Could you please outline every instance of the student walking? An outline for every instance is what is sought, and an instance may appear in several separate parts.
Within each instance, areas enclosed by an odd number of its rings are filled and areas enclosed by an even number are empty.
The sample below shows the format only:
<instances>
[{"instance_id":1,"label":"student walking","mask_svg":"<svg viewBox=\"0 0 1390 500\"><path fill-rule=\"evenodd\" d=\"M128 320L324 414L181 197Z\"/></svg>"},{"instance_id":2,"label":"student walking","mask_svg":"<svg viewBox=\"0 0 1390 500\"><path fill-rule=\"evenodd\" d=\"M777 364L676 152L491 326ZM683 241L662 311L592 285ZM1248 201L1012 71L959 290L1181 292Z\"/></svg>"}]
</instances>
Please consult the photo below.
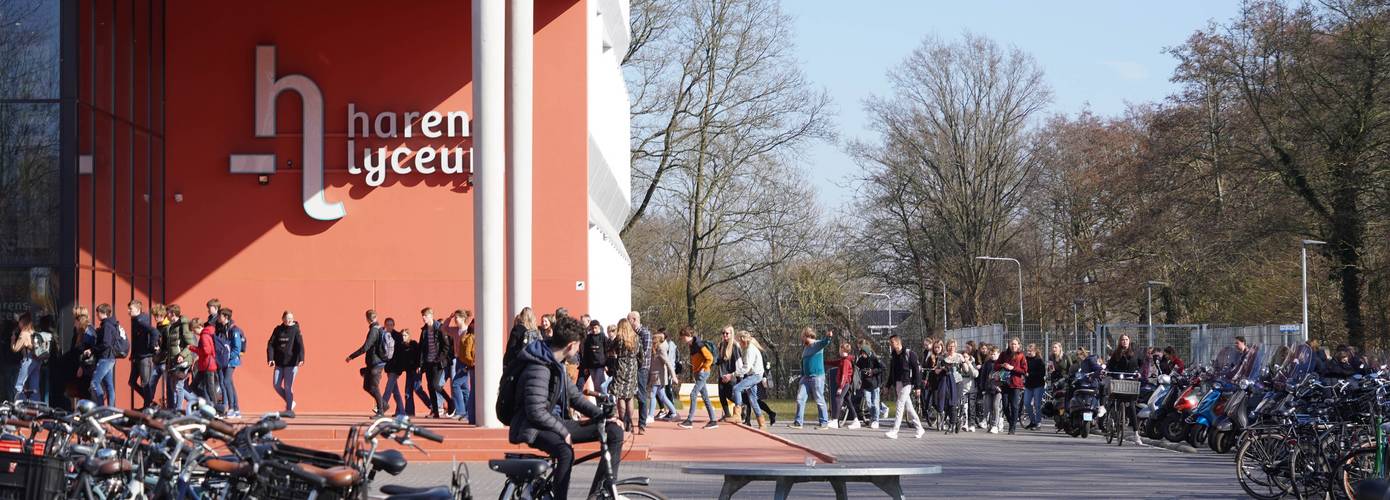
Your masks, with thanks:
<instances>
[{"instance_id":1,"label":"student walking","mask_svg":"<svg viewBox=\"0 0 1390 500\"><path fill-rule=\"evenodd\" d=\"M26 312L19 315L17 328L11 338L10 347L12 352L18 356L20 362L14 386L14 400L37 400L40 378L42 361L35 356L35 338L37 334L33 326L32 314Z\"/></svg>"},{"instance_id":2,"label":"student walking","mask_svg":"<svg viewBox=\"0 0 1390 500\"><path fill-rule=\"evenodd\" d=\"M432 308L426 307L421 312L423 323L420 336L420 368L424 377L428 384L430 414L430 418L440 418L439 399L443 399L446 407L444 415L454 413L453 401L446 396L443 387L446 368L450 366L453 358L453 351L443 327L442 322L434 319Z\"/></svg>"},{"instance_id":3,"label":"student walking","mask_svg":"<svg viewBox=\"0 0 1390 500\"><path fill-rule=\"evenodd\" d=\"M195 394L215 406L220 408L221 390L217 378L218 369L215 340L216 329L213 322L202 322L203 326L199 334L199 340L192 350L197 355L196 372L194 379ZM198 324L199 320L195 318L191 323ZM192 410L188 407L184 407L188 411Z\"/></svg>"},{"instance_id":4,"label":"student walking","mask_svg":"<svg viewBox=\"0 0 1390 500\"><path fill-rule=\"evenodd\" d=\"M116 404L115 400L114 373L119 344L125 341L126 335L124 330L114 317L112 307L108 304L104 303L97 306L95 313L99 326L95 329L96 338L87 351L96 361L90 388L93 402L100 406Z\"/></svg>"},{"instance_id":5,"label":"student walking","mask_svg":"<svg viewBox=\"0 0 1390 500\"><path fill-rule=\"evenodd\" d=\"M790 427L794 429L799 429L803 427L804 412L808 396L808 392L813 394L818 414L818 428L828 428L828 419L824 395L825 386L824 349L833 339L833 331L827 331L827 338L817 340L815 330L810 327L805 327L802 332L803 350L801 354L801 369L802 373L796 399L796 413Z\"/></svg>"},{"instance_id":6,"label":"student walking","mask_svg":"<svg viewBox=\"0 0 1390 500\"><path fill-rule=\"evenodd\" d=\"M127 382L134 392L140 396L142 401L141 409L147 408L155 402L155 393L157 381L157 369L153 359L159 343L159 333L156 329L149 314L145 313L143 304L139 299L128 302L128 309L131 319L131 371Z\"/></svg>"},{"instance_id":7,"label":"student walking","mask_svg":"<svg viewBox=\"0 0 1390 500\"><path fill-rule=\"evenodd\" d=\"M1005 410L1009 423L1008 434L1014 434L1019 421L1020 414L1022 407L1022 397L1024 389L1024 381L1028 371L1027 361L1020 347L1020 341L1017 337L1008 342L1008 347L995 362L997 370L1011 372L1006 382L1002 383Z\"/></svg>"},{"instance_id":8,"label":"student walking","mask_svg":"<svg viewBox=\"0 0 1390 500\"><path fill-rule=\"evenodd\" d=\"M295 320L293 313L289 311L284 311L281 324L274 329L267 343L267 353L268 365L273 368L273 387L285 404L284 416L294 417L295 402L293 392L294 381L298 370L305 363L305 349L299 324Z\"/></svg>"},{"instance_id":9,"label":"student walking","mask_svg":"<svg viewBox=\"0 0 1390 500\"><path fill-rule=\"evenodd\" d=\"M668 357L668 351L664 346L666 338L664 332L657 332L653 338L655 347L652 353L652 359L649 365L648 380L649 393L644 396L648 398L650 407L655 409L659 403L666 413L660 416L660 420L671 421L676 420L677 411L666 392L666 387L677 379L674 366L675 360Z\"/></svg>"},{"instance_id":10,"label":"student walking","mask_svg":"<svg viewBox=\"0 0 1390 500\"><path fill-rule=\"evenodd\" d=\"M471 311L460 309L455 311L452 316L452 324L449 328L450 339L454 347L454 366L453 379L450 387L456 412L451 417L474 424L476 417L473 410L473 389L475 360L474 355L475 341Z\"/></svg>"},{"instance_id":11,"label":"student walking","mask_svg":"<svg viewBox=\"0 0 1390 500\"><path fill-rule=\"evenodd\" d=\"M189 325L187 319L182 317L180 307L176 304L165 306L155 303L151 308L161 340L161 346L154 359L155 363L162 367L166 390L164 395L165 407L182 407L182 402L197 399L187 388L196 358L192 348L198 343L198 332Z\"/></svg>"},{"instance_id":12,"label":"student walking","mask_svg":"<svg viewBox=\"0 0 1390 500\"><path fill-rule=\"evenodd\" d=\"M881 386L885 372L885 367L882 362L873 351L872 343L867 340L862 340L860 346L859 353L855 360L855 366L859 376L862 402L867 409L869 425L870 429L878 429L880 424ZM859 428L858 421L851 422L851 428Z\"/></svg>"},{"instance_id":13,"label":"student walking","mask_svg":"<svg viewBox=\"0 0 1390 500\"><path fill-rule=\"evenodd\" d=\"M576 386L582 390L587 382L591 382L593 391L606 392L607 375L606 375L608 343L602 324L596 320L591 320L588 326L588 331L581 345L579 375L576 381Z\"/></svg>"},{"instance_id":14,"label":"student walking","mask_svg":"<svg viewBox=\"0 0 1390 500\"><path fill-rule=\"evenodd\" d=\"M765 371L760 343L747 331L739 331L738 336L741 352L735 372L722 376L727 380L739 379L732 389L735 405L731 416L736 420L740 418L744 395L748 396L748 409L753 412L758 428L764 428L764 420L759 401L757 390L757 386L761 384Z\"/></svg>"},{"instance_id":15,"label":"student walking","mask_svg":"<svg viewBox=\"0 0 1390 500\"><path fill-rule=\"evenodd\" d=\"M392 357L394 349L394 339L388 335L384 335L382 330L377 321L378 316L375 310L369 308L365 313L365 318L368 324L368 330L363 344L356 350L346 357L345 362L350 362L354 359L365 354L365 366L360 371L363 382L362 388L371 398L373 406L372 412L374 417L379 417L383 415L387 408L380 389L380 380L387 361Z\"/></svg>"},{"instance_id":16,"label":"student walking","mask_svg":"<svg viewBox=\"0 0 1390 500\"><path fill-rule=\"evenodd\" d=\"M702 428L710 429L718 427L708 389L707 384L715 359L714 353L715 349L712 344L699 338L691 326L683 326L679 334L682 341L688 345L690 353L689 364L693 383L689 398L690 404L687 416L680 426L688 429L693 428L693 418L702 397L709 421Z\"/></svg>"},{"instance_id":17,"label":"student walking","mask_svg":"<svg viewBox=\"0 0 1390 500\"><path fill-rule=\"evenodd\" d=\"M229 308L223 307L218 310L218 333L220 340L219 345L226 345L226 351L225 360L219 355L219 376L228 416L237 417L241 415L238 396L234 380L234 374L236 369L242 365L241 358L246 346L246 340L243 332L236 324L233 319L233 311Z\"/></svg>"},{"instance_id":18,"label":"student walking","mask_svg":"<svg viewBox=\"0 0 1390 500\"><path fill-rule=\"evenodd\" d=\"M977 382L982 402L982 412L984 419L982 426L988 433L997 434L1002 423L1001 406L1001 385L996 376L998 369L996 362L999 358L997 347L990 344L983 344L979 349L983 360L980 366Z\"/></svg>"},{"instance_id":19,"label":"student walking","mask_svg":"<svg viewBox=\"0 0 1390 500\"><path fill-rule=\"evenodd\" d=\"M1029 417L1029 424L1023 428L1026 430L1035 430L1039 428L1041 423L1041 407L1045 392L1046 367L1038 348L1036 344L1029 344L1026 351L1027 373L1024 383L1023 413Z\"/></svg>"},{"instance_id":20,"label":"student walking","mask_svg":"<svg viewBox=\"0 0 1390 500\"><path fill-rule=\"evenodd\" d=\"M634 418L632 401L638 392L639 367L638 362L638 341L636 333L628 319L623 319L618 322L614 340L610 344L610 350L607 356L614 367L613 379L608 390L618 401L617 409L624 426L625 431L632 432ZM637 414L638 434L643 434L646 425L641 419Z\"/></svg>"},{"instance_id":21,"label":"student walking","mask_svg":"<svg viewBox=\"0 0 1390 500\"><path fill-rule=\"evenodd\" d=\"M731 375L737 370L738 362L741 355L741 350L736 339L734 328L730 325L726 325L721 331L721 340L718 346L716 364L719 370L718 387L718 396L722 412L721 421L728 421L730 417L730 411L728 403L734 399L732 389L735 381L724 375Z\"/></svg>"},{"instance_id":22,"label":"student walking","mask_svg":"<svg viewBox=\"0 0 1390 500\"><path fill-rule=\"evenodd\" d=\"M834 372L838 374L836 378L832 408L835 408L832 417L832 427L839 426L839 420L844 419L848 428L858 428L860 417L858 409L854 405L858 375L854 367L854 358L851 354L851 343L841 341L836 359Z\"/></svg>"},{"instance_id":23,"label":"student walking","mask_svg":"<svg viewBox=\"0 0 1390 500\"><path fill-rule=\"evenodd\" d=\"M394 349L384 367L386 382L382 398L385 404L393 404L395 409L392 416L397 417L406 415L404 403L403 384L408 388L408 380L402 380L402 375L406 372L407 360L413 351L407 351L406 340L400 331L396 330L394 319L388 317L383 322L382 335L391 337Z\"/></svg>"},{"instance_id":24,"label":"student walking","mask_svg":"<svg viewBox=\"0 0 1390 500\"><path fill-rule=\"evenodd\" d=\"M916 438L921 438L925 431L916 410L913 405L913 392L915 384L921 377L921 367L917 357L914 352L904 346L900 337L897 334L890 336L890 345L892 352L888 369L888 378L885 385L895 388L896 396L896 416L894 422L893 429L885 435L890 439L897 439L905 412L916 427Z\"/></svg>"},{"instance_id":25,"label":"student walking","mask_svg":"<svg viewBox=\"0 0 1390 500\"><path fill-rule=\"evenodd\" d=\"M652 331L642 324L640 314L636 311L630 311L626 318L636 333L638 341L637 352L638 372L644 374L649 373L653 346ZM653 412L645 395L648 394L648 377L643 376L637 378L638 394L644 395L637 399L638 412L641 424L639 431L644 431L645 427L649 422L650 417Z\"/></svg>"}]
</instances>

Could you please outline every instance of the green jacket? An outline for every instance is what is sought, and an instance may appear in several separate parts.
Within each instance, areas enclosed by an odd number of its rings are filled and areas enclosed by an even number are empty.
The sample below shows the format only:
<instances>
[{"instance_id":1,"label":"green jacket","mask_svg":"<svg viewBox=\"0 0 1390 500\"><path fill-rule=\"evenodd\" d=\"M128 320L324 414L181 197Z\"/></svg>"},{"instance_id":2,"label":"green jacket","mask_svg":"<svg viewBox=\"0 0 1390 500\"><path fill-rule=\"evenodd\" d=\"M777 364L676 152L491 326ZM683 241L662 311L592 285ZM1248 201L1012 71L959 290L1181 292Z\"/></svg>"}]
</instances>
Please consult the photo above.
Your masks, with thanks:
<instances>
[{"instance_id":1,"label":"green jacket","mask_svg":"<svg viewBox=\"0 0 1390 500\"><path fill-rule=\"evenodd\" d=\"M198 328L194 325L190 325L187 318L182 318L173 322L166 320L157 325L161 336L161 349L156 358L156 362L169 365L176 365L182 363L187 363L191 366L197 358L190 348L198 343Z\"/></svg>"},{"instance_id":2,"label":"green jacket","mask_svg":"<svg viewBox=\"0 0 1390 500\"><path fill-rule=\"evenodd\" d=\"M1052 359L1053 369L1049 375L1053 381L1062 380L1069 380L1070 376L1073 372L1076 364L1075 355L1072 353L1064 353L1060 359Z\"/></svg>"}]
</instances>

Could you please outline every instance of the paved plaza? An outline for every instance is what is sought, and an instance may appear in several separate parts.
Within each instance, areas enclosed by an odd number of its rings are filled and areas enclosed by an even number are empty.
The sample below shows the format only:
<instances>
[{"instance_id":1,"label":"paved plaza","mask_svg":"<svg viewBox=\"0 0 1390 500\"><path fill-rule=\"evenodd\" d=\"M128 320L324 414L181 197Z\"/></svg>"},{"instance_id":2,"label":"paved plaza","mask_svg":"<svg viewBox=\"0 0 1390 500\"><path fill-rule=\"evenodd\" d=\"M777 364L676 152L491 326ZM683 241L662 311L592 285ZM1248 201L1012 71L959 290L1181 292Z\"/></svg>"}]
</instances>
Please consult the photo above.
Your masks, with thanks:
<instances>
[{"instance_id":1,"label":"paved plaza","mask_svg":"<svg viewBox=\"0 0 1390 500\"><path fill-rule=\"evenodd\" d=\"M884 439L882 430L794 430L778 425L775 434L837 457L841 464L926 464L943 466L941 475L904 479L903 487L909 498L1245 498L1234 476L1233 456L1207 452L1183 453L1152 447L1106 445L1099 435L1083 441L1052 432L1050 428L1011 436L970 433L949 436L931 432L918 441L905 428L901 440ZM651 461L624 464L621 476L651 476L654 486L674 499L716 499L722 482L718 476L684 475L679 469L688 463ZM377 482L422 485L447 481L448 464L415 464L399 477L379 477ZM478 498L495 498L500 490L502 477L486 469L486 463L470 463L474 496ZM829 484L808 482L792 489L792 498L835 498ZM577 467L571 496L582 499L595 468L588 465ZM764 499L773 496L773 483L750 483L735 498ZM870 484L849 484L851 498L887 498ZM720 458L710 455L709 462L717 462Z\"/></svg>"}]
</instances>

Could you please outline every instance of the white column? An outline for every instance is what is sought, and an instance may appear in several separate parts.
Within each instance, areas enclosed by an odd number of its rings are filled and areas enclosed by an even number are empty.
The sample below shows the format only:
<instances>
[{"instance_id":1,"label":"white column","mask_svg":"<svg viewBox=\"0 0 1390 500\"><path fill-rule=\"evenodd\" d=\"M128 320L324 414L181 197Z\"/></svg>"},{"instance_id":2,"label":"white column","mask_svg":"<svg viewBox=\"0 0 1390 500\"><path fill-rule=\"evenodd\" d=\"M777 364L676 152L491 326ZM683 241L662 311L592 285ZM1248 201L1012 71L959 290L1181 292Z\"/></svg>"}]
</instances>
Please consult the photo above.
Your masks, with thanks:
<instances>
[{"instance_id":1,"label":"white column","mask_svg":"<svg viewBox=\"0 0 1390 500\"><path fill-rule=\"evenodd\" d=\"M532 212L533 206L532 185L532 147L533 29L533 0L511 0L508 24L507 93L507 124L508 132L507 155L509 224L507 230L509 248L507 288L509 292L508 315L532 304Z\"/></svg>"},{"instance_id":2,"label":"white column","mask_svg":"<svg viewBox=\"0 0 1390 500\"><path fill-rule=\"evenodd\" d=\"M472 59L474 130L474 217L476 344L476 387L475 408L478 424L484 427L500 427L494 409L502 369L501 362L506 336L505 328L508 323L503 302L503 287L505 203L505 110L504 93L505 41L505 0L472 0Z\"/></svg>"}]
</instances>

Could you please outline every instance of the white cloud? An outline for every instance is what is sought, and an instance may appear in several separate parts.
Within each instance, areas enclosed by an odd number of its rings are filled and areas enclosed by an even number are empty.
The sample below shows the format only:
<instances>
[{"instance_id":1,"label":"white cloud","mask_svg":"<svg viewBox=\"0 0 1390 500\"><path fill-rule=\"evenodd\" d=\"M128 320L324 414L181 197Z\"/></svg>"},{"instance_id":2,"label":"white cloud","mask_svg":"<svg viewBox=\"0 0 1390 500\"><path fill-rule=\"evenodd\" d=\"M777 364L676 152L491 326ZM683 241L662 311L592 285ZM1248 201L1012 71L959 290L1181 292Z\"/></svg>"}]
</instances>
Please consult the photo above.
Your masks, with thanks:
<instances>
[{"instance_id":1,"label":"white cloud","mask_svg":"<svg viewBox=\"0 0 1390 500\"><path fill-rule=\"evenodd\" d=\"M1142 80L1148 78L1148 70L1141 64L1135 61L1121 60L1109 60L1102 63L1123 80Z\"/></svg>"}]
</instances>

